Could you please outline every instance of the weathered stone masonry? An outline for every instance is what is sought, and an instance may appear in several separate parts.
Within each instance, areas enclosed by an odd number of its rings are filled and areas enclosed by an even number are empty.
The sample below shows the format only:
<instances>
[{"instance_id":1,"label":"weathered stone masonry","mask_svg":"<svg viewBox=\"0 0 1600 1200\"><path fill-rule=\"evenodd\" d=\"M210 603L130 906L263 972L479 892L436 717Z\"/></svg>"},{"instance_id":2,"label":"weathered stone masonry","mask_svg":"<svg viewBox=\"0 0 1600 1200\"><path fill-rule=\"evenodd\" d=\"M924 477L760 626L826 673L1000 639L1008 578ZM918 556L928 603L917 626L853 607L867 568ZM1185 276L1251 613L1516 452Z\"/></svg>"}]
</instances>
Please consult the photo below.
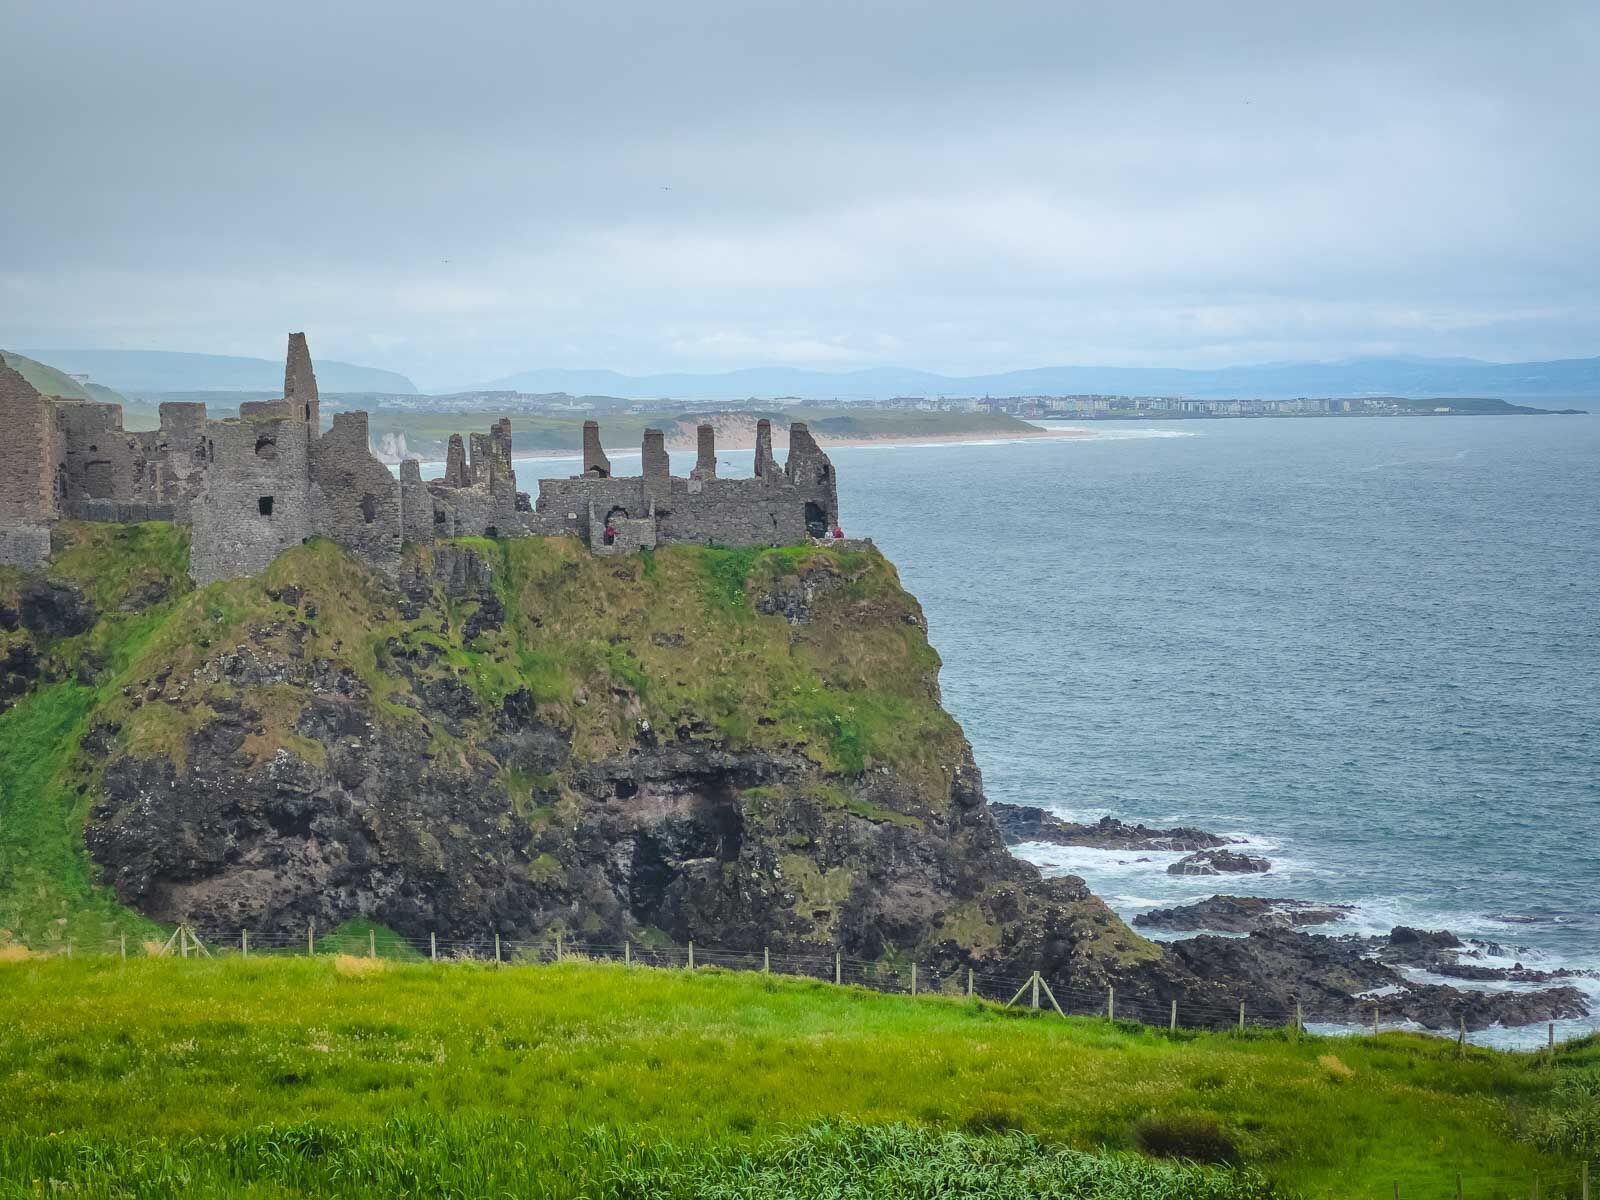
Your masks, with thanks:
<instances>
[{"instance_id":1,"label":"weathered stone masonry","mask_svg":"<svg viewBox=\"0 0 1600 1200\"><path fill-rule=\"evenodd\" d=\"M209 419L203 404L162 404L158 431L125 432L120 405L42 397L21 375L0 362L0 564L38 568L49 558L51 523L64 518L124 522L171 520L192 525L191 575L200 584L259 572L284 550L317 535L335 540L374 568L392 575L399 567L402 545L441 537L555 535L580 537L598 554L618 554L672 542L733 546L790 544L820 535L839 521L833 466L802 424L792 425L789 460L782 468L772 454L770 422L759 422L754 479L718 479L713 429L699 427L697 463L689 478L673 478L661 430L645 430L640 477L614 477L594 421L583 426L583 474L541 481L537 505L516 489L510 421L503 419L487 432L451 436L444 479L423 482L416 460L403 462L398 480L370 451L367 413L337 413L327 434L321 432L317 383L305 335L289 335L283 400L242 403L239 418Z\"/></svg>"}]
</instances>

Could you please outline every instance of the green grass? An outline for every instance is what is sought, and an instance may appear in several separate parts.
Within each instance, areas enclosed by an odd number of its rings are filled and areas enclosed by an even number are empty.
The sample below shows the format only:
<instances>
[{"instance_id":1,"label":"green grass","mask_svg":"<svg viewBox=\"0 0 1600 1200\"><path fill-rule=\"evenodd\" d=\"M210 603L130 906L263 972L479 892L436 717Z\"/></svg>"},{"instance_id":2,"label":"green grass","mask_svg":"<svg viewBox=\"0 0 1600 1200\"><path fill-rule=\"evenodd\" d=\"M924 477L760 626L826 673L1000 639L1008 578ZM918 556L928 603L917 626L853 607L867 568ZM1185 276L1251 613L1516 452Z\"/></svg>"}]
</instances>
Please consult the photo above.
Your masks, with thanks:
<instances>
[{"instance_id":1,"label":"green grass","mask_svg":"<svg viewBox=\"0 0 1600 1200\"><path fill-rule=\"evenodd\" d=\"M1552 1073L1532 1058L1470 1049L1416 1035L1321 1040L1274 1032L1181 1035L1085 1018L1065 1020L943 998L908 999L784 977L643 969L577 962L514 969L470 964L364 966L364 960L236 958L67 961L59 957L0 964L0 1195L75 1173L90 1195L111 1180L189 1171L189 1194L782 1195L782 1169L820 1196L846 1166L880 1183L851 1195L1028 1195L1082 1167L1129 1185L1049 1194L1096 1196L1257 1196L1254 1182L1152 1184L1133 1148L1151 1129L1209 1120L1235 1148L1236 1161L1284 1190L1315 1197L1447 1195L1459 1170L1474 1197L1499 1194L1539 1169L1548 1182L1573 1166L1514 1138L1518 1113L1549 1103ZM975 1165L990 1164L988 1190L940 1191L928 1181L974 1178ZM1113 1154L1086 1166L1062 1150Z\"/></svg>"},{"instance_id":2,"label":"green grass","mask_svg":"<svg viewBox=\"0 0 1600 1200\"><path fill-rule=\"evenodd\" d=\"M86 400L90 398L89 393L65 373L51 366L9 351L0 351L0 361L20 374L41 394L72 400Z\"/></svg>"},{"instance_id":3,"label":"green grass","mask_svg":"<svg viewBox=\"0 0 1600 1200\"><path fill-rule=\"evenodd\" d=\"M97 709L119 693L131 664L187 591L187 531L166 523L124 526L69 522L60 527L64 545L51 562L49 577L75 585L101 617L88 633L40 645L44 681L0 716L0 945L13 940L36 946L65 946L69 941L95 950L120 934L145 937L156 927L119 904L113 894L96 883L81 839L91 794L73 768L80 739L90 726ZM149 608L123 611L140 597L157 598Z\"/></svg>"}]
</instances>

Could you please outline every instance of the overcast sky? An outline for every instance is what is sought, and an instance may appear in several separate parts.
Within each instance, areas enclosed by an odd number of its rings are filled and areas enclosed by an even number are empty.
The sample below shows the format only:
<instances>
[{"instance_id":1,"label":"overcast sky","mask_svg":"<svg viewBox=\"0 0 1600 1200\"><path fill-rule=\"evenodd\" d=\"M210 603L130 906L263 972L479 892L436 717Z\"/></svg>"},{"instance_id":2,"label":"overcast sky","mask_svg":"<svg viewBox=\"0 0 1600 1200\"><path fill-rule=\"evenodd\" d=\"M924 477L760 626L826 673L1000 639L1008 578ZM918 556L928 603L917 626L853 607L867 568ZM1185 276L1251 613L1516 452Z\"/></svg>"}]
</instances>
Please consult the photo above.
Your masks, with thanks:
<instances>
[{"instance_id":1,"label":"overcast sky","mask_svg":"<svg viewBox=\"0 0 1600 1200\"><path fill-rule=\"evenodd\" d=\"M608 367L629 372L791 364L829 369L892 364L963 373L1062 363L1197 366L1394 352L1512 359L1600 355L1600 6L1591 0L1509 3L1069 3L687 0L479 3L0 0L0 112L6 113L0 210L0 346L157 348L277 356L287 329L306 329L317 355L403 370L424 386L468 383L535 366Z\"/></svg>"}]
</instances>

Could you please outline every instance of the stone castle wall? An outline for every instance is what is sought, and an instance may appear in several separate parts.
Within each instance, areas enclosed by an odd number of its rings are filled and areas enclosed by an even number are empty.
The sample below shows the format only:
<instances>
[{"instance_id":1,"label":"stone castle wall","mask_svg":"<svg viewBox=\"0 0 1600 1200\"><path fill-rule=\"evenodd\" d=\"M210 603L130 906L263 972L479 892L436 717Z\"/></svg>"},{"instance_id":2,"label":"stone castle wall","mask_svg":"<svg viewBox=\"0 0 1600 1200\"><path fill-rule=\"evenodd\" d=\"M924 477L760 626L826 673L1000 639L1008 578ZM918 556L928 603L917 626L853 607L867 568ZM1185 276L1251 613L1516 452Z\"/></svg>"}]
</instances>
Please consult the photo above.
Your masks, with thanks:
<instances>
[{"instance_id":1,"label":"stone castle wall","mask_svg":"<svg viewBox=\"0 0 1600 1200\"><path fill-rule=\"evenodd\" d=\"M770 424L764 420L758 425L757 476L746 480L716 477L714 432L708 424L698 429L696 469L690 478L672 477L661 430L646 429L642 448L642 474L637 477L614 477L599 447L598 428L585 428L585 473L576 477L541 480L536 510L547 521L598 545L608 520L620 534L624 523L653 516L657 542L729 546L782 545L803 542L816 531L831 529L838 521L837 483L831 462L801 422L792 425L790 456L786 468L779 468L771 453Z\"/></svg>"},{"instance_id":2,"label":"stone castle wall","mask_svg":"<svg viewBox=\"0 0 1600 1200\"><path fill-rule=\"evenodd\" d=\"M696 465L689 478L673 478L661 429L645 430L640 476L615 478L594 421L583 426L583 475L541 481L537 505L516 488L510 420L451 442L444 479L423 482L416 461L403 463L398 480L370 451L367 413L338 413L324 435L314 370L303 333L289 335L283 399L241 403L239 417L212 421L202 404L163 404L157 431L125 431L120 405L42 397L21 375L0 362L0 564L39 567L49 558L51 523L62 518L123 522L170 520L192 525L190 575L200 584L262 571L279 553L316 535L335 540L373 568L395 575L404 543L458 536L577 536L598 553L623 554L675 541L724 546L780 545L802 541L838 522L833 466L801 423L792 426L789 461L781 468L772 454L770 423L759 422L754 479L719 478L713 429L700 426Z\"/></svg>"},{"instance_id":3,"label":"stone castle wall","mask_svg":"<svg viewBox=\"0 0 1600 1200\"><path fill-rule=\"evenodd\" d=\"M190 574L198 585L257 572L265 568L281 551L302 543L314 530L309 472L309 447L306 424L292 415L262 415L207 423L207 436L213 455L205 486L193 508Z\"/></svg>"},{"instance_id":4,"label":"stone castle wall","mask_svg":"<svg viewBox=\"0 0 1600 1200\"><path fill-rule=\"evenodd\" d=\"M0 361L0 564L33 568L43 565L49 554L49 523L59 515L55 480L58 440L51 405L20 373Z\"/></svg>"},{"instance_id":5,"label":"stone castle wall","mask_svg":"<svg viewBox=\"0 0 1600 1200\"><path fill-rule=\"evenodd\" d=\"M365 562L391 575L398 570L403 534L401 519L401 484L390 471L369 452L368 417L365 412L335 413L331 430L309 444L312 503L312 525L315 533L344 545Z\"/></svg>"}]
</instances>

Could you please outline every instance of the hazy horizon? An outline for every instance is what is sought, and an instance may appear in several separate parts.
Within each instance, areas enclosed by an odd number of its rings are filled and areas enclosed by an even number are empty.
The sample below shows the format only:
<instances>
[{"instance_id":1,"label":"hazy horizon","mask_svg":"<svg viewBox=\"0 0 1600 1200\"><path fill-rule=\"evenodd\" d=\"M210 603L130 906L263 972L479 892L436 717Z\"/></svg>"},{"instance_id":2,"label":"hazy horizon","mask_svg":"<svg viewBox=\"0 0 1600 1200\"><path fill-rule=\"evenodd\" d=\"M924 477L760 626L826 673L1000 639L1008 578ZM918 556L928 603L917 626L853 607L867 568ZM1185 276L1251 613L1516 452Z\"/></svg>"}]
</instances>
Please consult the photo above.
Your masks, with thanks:
<instances>
[{"instance_id":1,"label":"hazy horizon","mask_svg":"<svg viewBox=\"0 0 1600 1200\"><path fill-rule=\"evenodd\" d=\"M1387 356L1538 361L1600 355L1600 223L1590 202L1600 163L1590 125L1600 17L1592 5L1356 4L1318 12L1261 3L1099 9L1041 3L771 7L705 2L662 7L480 4L447 29L417 3L122 9L71 1L8 10L0 27L13 54L0 93L14 120L8 158L27 185L0 192L0 346L147 349L277 358L285 330L307 330L317 357L402 372L428 391L544 368L611 370L630 376L780 366L835 372L887 366L965 377L1052 365L1205 368Z\"/></svg>"}]
</instances>

